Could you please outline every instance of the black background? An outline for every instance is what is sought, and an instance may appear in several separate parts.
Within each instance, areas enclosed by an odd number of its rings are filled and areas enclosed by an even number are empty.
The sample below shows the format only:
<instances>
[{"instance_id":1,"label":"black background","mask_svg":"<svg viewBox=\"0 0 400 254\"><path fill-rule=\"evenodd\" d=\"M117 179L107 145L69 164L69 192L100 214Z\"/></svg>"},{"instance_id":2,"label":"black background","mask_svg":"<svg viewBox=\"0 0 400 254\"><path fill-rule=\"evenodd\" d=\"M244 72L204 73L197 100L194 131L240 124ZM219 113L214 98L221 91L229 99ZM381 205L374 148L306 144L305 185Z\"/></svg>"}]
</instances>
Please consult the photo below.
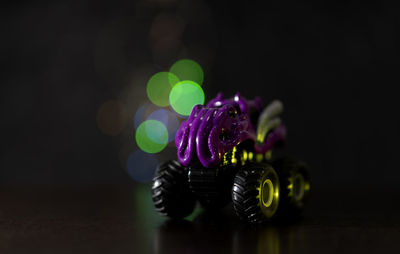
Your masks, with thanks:
<instances>
[{"instance_id":1,"label":"black background","mask_svg":"<svg viewBox=\"0 0 400 254\"><path fill-rule=\"evenodd\" d=\"M1 10L1 55L2 67L0 95L1 131L0 183L131 183L131 179L124 169L124 156L135 148L135 142L132 138L132 118L138 107L146 102L145 86L148 79L155 72L165 70L177 59L188 58L198 61L205 70L204 88L207 101L221 91L230 97L237 91L249 99L259 94L265 102L279 97L285 104L284 119L288 127L288 152L310 163L314 184L330 186L344 185L363 186L369 188L396 187L400 174L398 169L399 139L398 97L399 11L392 2L378 1L367 4L363 1L263 1L255 3L223 1L196 1L151 0L145 1L48 1L3 3ZM109 99L120 100L127 108L129 119L122 134L112 137L102 133L96 125L96 113L100 106ZM155 22L162 19L174 21L175 26L151 32ZM173 152L173 147L160 157L169 157Z\"/></svg>"},{"instance_id":2,"label":"black background","mask_svg":"<svg viewBox=\"0 0 400 254\"><path fill-rule=\"evenodd\" d=\"M55 0L51 1L3 1L0 10L0 45L1 53L0 104L0 253L312 253L399 253L400 225L398 147L399 141L398 93L399 25L399 8L391 1L243 1L239 2L202 0L82 1ZM137 148L134 136L133 118L138 109L147 103L146 82L156 72L167 71L173 62L183 58L195 59L203 68L205 75L203 87L208 101L220 91L231 97L238 91L248 99L260 95L265 103L280 98L286 107L283 118L288 128L287 154L300 158L310 165L312 180L312 195L300 221L294 217L272 221L259 227L242 222L235 216L232 204L215 213L197 207L191 215L182 221L168 220L156 213L151 197L150 184L139 184L131 172L143 167L126 168L127 159ZM173 143L157 156L159 161L174 158L176 151ZM101 111L111 100L120 105L117 111Z\"/></svg>"}]
</instances>

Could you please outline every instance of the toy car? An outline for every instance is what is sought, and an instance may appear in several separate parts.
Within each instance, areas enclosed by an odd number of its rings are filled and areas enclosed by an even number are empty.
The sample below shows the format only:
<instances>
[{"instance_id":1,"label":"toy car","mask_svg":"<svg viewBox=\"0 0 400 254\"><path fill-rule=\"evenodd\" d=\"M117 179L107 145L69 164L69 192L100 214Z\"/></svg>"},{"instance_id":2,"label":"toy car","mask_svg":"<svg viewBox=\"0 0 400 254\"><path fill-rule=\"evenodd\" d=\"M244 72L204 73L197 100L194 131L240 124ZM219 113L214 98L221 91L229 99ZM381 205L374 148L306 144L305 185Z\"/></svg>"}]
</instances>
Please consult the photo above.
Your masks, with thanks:
<instances>
[{"instance_id":1,"label":"toy car","mask_svg":"<svg viewBox=\"0 0 400 254\"><path fill-rule=\"evenodd\" d=\"M306 165L302 162L287 158L271 160L272 149L286 139L286 129L279 116L283 110L282 102L275 100L263 109L261 100L258 96L253 100L246 100L238 93L232 98L226 100L220 92L216 98L212 99L206 106L196 105L187 120L183 121L176 135L177 160L168 161L159 166L152 183L152 197L156 210L163 215L173 218L182 218L191 214L197 201L207 209L215 209L224 206L231 201L237 215L242 219L251 223L261 223L269 220L281 214L301 211L309 196L310 190L310 176Z\"/></svg>"}]
</instances>

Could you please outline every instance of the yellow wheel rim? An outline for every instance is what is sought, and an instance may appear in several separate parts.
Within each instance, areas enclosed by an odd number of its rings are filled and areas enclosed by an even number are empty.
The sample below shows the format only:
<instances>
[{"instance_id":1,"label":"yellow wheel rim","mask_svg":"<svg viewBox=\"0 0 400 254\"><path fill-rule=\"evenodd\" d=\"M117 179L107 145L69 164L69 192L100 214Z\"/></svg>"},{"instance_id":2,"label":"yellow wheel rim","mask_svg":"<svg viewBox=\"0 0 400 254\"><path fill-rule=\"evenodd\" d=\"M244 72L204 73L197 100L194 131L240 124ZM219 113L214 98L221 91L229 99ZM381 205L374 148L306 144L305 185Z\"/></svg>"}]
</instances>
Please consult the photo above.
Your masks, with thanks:
<instances>
[{"instance_id":1,"label":"yellow wheel rim","mask_svg":"<svg viewBox=\"0 0 400 254\"><path fill-rule=\"evenodd\" d=\"M295 170L290 173L292 175L288 178L289 184L288 188L289 190L288 197L290 198L290 202L297 204L302 203L308 197L310 190L310 182L309 177L302 172L297 170Z\"/></svg>"},{"instance_id":2,"label":"yellow wheel rim","mask_svg":"<svg viewBox=\"0 0 400 254\"><path fill-rule=\"evenodd\" d=\"M293 190L294 188L293 194L294 194L293 196L296 201L300 201L303 199L305 192L305 181L303 175L299 173L298 173L294 176L293 183Z\"/></svg>"},{"instance_id":3,"label":"yellow wheel rim","mask_svg":"<svg viewBox=\"0 0 400 254\"><path fill-rule=\"evenodd\" d=\"M270 179L266 179L263 183L262 188L262 193L261 191L262 196L261 198L262 202L265 207L269 207L272 204L274 191L274 187L272 182Z\"/></svg>"},{"instance_id":4,"label":"yellow wheel rim","mask_svg":"<svg viewBox=\"0 0 400 254\"><path fill-rule=\"evenodd\" d=\"M278 207L279 201L279 180L277 175L275 171L272 167L269 166L265 168L260 180L259 181L260 184L258 188L260 194L256 197L259 199L259 205L263 213L267 218L271 218L275 213Z\"/></svg>"}]
</instances>

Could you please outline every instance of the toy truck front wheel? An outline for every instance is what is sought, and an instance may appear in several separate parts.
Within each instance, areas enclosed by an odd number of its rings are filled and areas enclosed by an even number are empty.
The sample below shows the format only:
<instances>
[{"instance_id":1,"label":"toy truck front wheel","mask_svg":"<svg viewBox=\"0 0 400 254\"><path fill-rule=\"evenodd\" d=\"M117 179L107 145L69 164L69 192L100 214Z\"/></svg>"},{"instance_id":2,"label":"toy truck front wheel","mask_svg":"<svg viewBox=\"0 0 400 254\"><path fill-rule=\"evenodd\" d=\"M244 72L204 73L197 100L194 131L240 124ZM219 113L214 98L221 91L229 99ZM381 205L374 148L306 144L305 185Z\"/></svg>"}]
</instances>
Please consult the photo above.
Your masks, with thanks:
<instances>
[{"instance_id":1,"label":"toy truck front wheel","mask_svg":"<svg viewBox=\"0 0 400 254\"><path fill-rule=\"evenodd\" d=\"M251 163L246 165L241 169L239 170L235 177L232 192L233 205L237 215L243 220L253 223L261 223L266 221L275 216L276 212L278 208L280 191L280 186L279 179L277 174L271 165L263 163Z\"/></svg>"}]
</instances>

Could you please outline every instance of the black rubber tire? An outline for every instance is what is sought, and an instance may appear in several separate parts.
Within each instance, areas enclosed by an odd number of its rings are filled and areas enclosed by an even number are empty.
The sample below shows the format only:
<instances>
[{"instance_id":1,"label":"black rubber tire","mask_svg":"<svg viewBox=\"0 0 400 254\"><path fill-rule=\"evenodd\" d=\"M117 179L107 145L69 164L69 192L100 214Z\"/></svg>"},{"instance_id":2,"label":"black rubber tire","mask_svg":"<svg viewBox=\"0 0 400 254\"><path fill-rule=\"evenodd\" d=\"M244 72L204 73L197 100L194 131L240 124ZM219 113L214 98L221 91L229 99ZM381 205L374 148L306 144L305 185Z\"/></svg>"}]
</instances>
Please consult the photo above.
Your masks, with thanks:
<instances>
[{"instance_id":1,"label":"black rubber tire","mask_svg":"<svg viewBox=\"0 0 400 254\"><path fill-rule=\"evenodd\" d=\"M249 163L239 170L234 179L234 183L232 189L232 199L234 208L236 213L240 219L252 223L262 223L268 221L274 217L279 203L279 179L275 171L270 164L262 163ZM261 193L260 189L263 185L263 181L267 179L271 178L276 188L272 190L272 194L278 193L272 196L271 202L273 202L273 210L271 210L270 214L266 214L263 210L267 209L262 206Z\"/></svg>"},{"instance_id":2,"label":"black rubber tire","mask_svg":"<svg viewBox=\"0 0 400 254\"><path fill-rule=\"evenodd\" d=\"M311 182L309 170L308 166L304 162L291 158L282 158L275 160L272 164L278 175L280 180L280 201L279 214L284 215L293 215L300 214L303 210L310 197L311 186Z\"/></svg>"},{"instance_id":3,"label":"black rubber tire","mask_svg":"<svg viewBox=\"0 0 400 254\"><path fill-rule=\"evenodd\" d=\"M189 189L187 182L187 170L179 162L172 160L164 163L159 166L152 183L152 197L156 210L163 215L175 219L183 218L189 215L193 212L196 202L196 200Z\"/></svg>"}]
</instances>

